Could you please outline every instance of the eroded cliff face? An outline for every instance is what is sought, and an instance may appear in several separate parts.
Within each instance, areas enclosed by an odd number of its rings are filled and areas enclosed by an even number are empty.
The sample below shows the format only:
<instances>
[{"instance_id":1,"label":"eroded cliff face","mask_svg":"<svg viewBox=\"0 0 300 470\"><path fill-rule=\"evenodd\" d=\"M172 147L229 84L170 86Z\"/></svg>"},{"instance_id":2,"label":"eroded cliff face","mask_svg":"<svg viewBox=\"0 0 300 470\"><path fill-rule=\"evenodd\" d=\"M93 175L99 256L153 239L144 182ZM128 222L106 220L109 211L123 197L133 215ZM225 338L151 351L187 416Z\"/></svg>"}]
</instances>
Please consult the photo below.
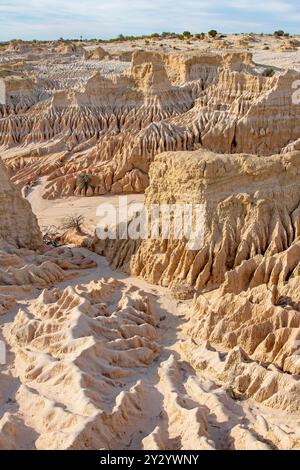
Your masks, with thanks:
<instances>
[{"instance_id":1,"label":"eroded cliff face","mask_svg":"<svg viewBox=\"0 0 300 470\"><path fill-rule=\"evenodd\" d=\"M170 287L183 283L193 286L197 289L206 290L218 287L225 282L227 286L234 285L236 290L268 282L277 283L279 276L284 282L293 270L297 274L299 225L299 187L300 153L296 152L268 157L261 157L243 154L233 155L219 155L200 150L195 152L165 153L157 156L150 170L150 185L146 192L146 207L156 204L203 204L205 208L205 231L203 248L193 251L186 250L186 241L177 239L130 241L132 240L98 242L98 249L103 250L103 244L107 244L106 255L116 267L125 267L136 275L142 275L150 282ZM281 265L288 262L288 267L282 272Z\"/></svg>"},{"instance_id":2,"label":"eroded cliff face","mask_svg":"<svg viewBox=\"0 0 300 470\"><path fill-rule=\"evenodd\" d=\"M179 240L143 240L95 241L94 247L98 251L105 254L112 264L155 283L170 287L178 299L194 298L193 302L186 307L188 320L183 329L190 340L180 342L181 353L196 371L230 387L235 395L241 399L250 398L269 407L294 413L299 411L299 375L300 371L299 348L300 335L299 310L299 286L300 236L299 228L300 152L295 152L265 157L244 154L220 155L205 151L166 153L157 156L150 169L150 185L146 192L146 207L150 208L152 204L205 204L205 231L203 247L196 251L188 251L186 242Z\"/></svg>"},{"instance_id":3,"label":"eroded cliff face","mask_svg":"<svg viewBox=\"0 0 300 470\"><path fill-rule=\"evenodd\" d=\"M42 288L76 276L76 270L94 267L95 263L65 247L56 248L44 246L42 240L42 236L35 216L32 212L29 202L22 197L20 192L11 182L2 162L0 161L0 278L0 315L6 313L12 306L16 304L18 299L22 299L36 288Z\"/></svg>"},{"instance_id":4,"label":"eroded cliff face","mask_svg":"<svg viewBox=\"0 0 300 470\"><path fill-rule=\"evenodd\" d=\"M139 289L114 279L100 279L95 270L97 263L82 251L65 247L43 246L40 231L29 204L9 180L6 170L0 165L0 317L4 316L4 322L0 321L1 354L6 341L6 362L1 355L0 376L0 449L107 449L123 447L128 436L135 432L140 420L145 401L149 396L149 387L139 376L139 370L151 364L158 357L160 349L157 343L156 322L148 296ZM87 271L82 276L89 276L84 284L73 282L83 270Z\"/></svg>"},{"instance_id":5,"label":"eroded cliff face","mask_svg":"<svg viewBox=\"0 0 300 470\"><path fill-rule=\"evenodd\" d=\"M0 216L1 220L0 229L0 238L1 242L6 242L7 244L11 244L19 248L28 248L35 249L41 246L42 242L42 238L40 230L38 226L36 218L33 214L29 203L21 195L21 194L10 181L6 170L1 160L0 161Z\"/></svg>"},{"instance_id":6,"label":"eroded cliff face","mask_svg":"<svg viewBox=\"0 0 300 470\"><path fill-rule=\"evenodd\" d=\"M13 322L5 331L9 343L16 355L16 372L22 384L18 392L19 413L26 415L26 425L36 431L35 445L37 449L120 449L126 437L138 424L147 392L146 384L139 377L140 369L152 363L159 353L159 348L156 342L156 323L146 296L137 289L126 287L121 281L101 279L88 284L49 291L45 290L30 307L30 312L20 309ZM15 440L7 436L7 445L14 447L18 441L18 432L21 428L13 414L10 425L15 427ZM2 432L0 420L0 448L5 447L5 428Z\"/></svg>"},{"instance_id":7,"label":"eroded cliff face","mask_svg":"<svg viewBox=\"0 0 300 470\"><path fill-rule=\"evenodd\" d=\"M250 53L202 54L162 54L151 52L135 52L133 56L130 70L123 74L110 77L104 76L98 72L77 88L68 87L57 91L54 84L38 80L39 94L35 94L35 104L27 107L21 103L1 109L0 138L6 165L10 168L13 181L26 191L42 177L46 180L43 190L43 198L53 199L58 197L102 195L108 193L128 193L143 192L149 183L148 174L149 166L157 154L166 151L194 150L202 146L213 151L228 153L247 152L262 155L270 155L298 148L300 106L292 102L293 84L298 78L298 72L288 71L269 78L258 74ZM82 174L87 175L87 182L82 182Z\"/></svg>"}]
</instances>

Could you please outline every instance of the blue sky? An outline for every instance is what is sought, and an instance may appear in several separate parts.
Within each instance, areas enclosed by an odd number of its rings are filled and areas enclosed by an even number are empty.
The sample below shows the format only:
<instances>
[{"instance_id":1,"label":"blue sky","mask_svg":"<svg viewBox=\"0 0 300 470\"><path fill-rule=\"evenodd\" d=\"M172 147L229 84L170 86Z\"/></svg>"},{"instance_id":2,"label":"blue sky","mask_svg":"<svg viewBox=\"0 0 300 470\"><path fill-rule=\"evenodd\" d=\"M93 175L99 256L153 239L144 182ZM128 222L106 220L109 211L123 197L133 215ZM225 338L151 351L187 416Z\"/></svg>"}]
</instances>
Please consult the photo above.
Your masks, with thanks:
<instances>
[{"instance_id":1,"label":"blue sky","mask_svg":"<svg viewBox=\"0 0 300 470\"><path fill-rule=\"evenodd\" d=\"M283 29L293 34L300 33L300 0L120 0L24 0L0 0L0 40L6 40L14 38L35 39L80 38L81 34L85 38L105 38L114 37L120 34L146 34L154 32L170 31L179 32L188 30L194 33L216 29L221 32L227 33L234 32L264 32L271 33L277 29Z\"/></svg>"}]
</instances>

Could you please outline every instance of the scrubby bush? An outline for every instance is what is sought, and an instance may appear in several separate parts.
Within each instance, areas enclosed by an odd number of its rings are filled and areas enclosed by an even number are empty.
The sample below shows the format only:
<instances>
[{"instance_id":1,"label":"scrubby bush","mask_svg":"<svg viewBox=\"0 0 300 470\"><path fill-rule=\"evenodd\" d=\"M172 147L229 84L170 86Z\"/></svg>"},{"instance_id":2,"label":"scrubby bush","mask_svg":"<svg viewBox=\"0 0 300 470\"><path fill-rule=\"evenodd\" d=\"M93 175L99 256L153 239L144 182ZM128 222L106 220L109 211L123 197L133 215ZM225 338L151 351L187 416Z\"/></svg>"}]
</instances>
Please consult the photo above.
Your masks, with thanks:
<instances>
[{"instance_id":1,"label":"scrubby bush","mask_svg":"<svg viewBox=\"0 0 300 470\"><path fill-rule=\"evenodd\" d=\"M61 230L65 230L66 231L72 229L74 229L81 233L82 229L82 225L84 224L84 217L81 215L74 215L64 219L60 227Z\"/></svg>"},{"instance_id":2,"label":"scrubby bush","mask_svg":"<svg viewBox=\"0 0 300 470\"><path fill-rule=\"evenodd\" d=\"M84 173L83 171L77 178L77 186L78 186L82 189L87 189L89 185L92 178L92 175L88 173Z\"/></svg>"},{"instance_id":3,"label":"scrubby bush","mask_svg":"<svg viewBox=\"0 0 300 470\"><path fill-rule=\"evenodd\" d=\"M274 69L272 67L268 67L263 71L262 75L265 77L273 77L275 73Z\"/></svg>"},{"instance_id":4,"label":"scrubby bush","mask_svg":"<svg viewBox=\"0 0 300 470\"><path fill-rule=\"evenodd\" d=\"M209 37L212 37L213 38L217 36L218 32L215 30L210 30L208 33Z\"/></svg>"},{"instance_id":5,"label":"scrubby bush","mask_svg":"<svg viewBox=\"0 0 300 470\"><path fill-rule=\"evenodd\" d=\"M198 33L194 36L198 39L199 39L203 40L205 37L205 33L201 32L203 33Z\"/></svg>"}]
</instances>

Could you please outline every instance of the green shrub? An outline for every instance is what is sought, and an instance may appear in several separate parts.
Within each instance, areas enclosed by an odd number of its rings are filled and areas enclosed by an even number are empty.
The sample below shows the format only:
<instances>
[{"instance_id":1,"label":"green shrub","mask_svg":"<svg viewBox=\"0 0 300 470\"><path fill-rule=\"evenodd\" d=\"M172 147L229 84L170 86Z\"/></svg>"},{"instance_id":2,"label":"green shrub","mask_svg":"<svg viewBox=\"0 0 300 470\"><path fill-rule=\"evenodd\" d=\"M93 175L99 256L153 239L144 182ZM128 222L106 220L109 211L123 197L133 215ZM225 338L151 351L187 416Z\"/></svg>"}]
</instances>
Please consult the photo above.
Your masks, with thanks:
<instances>
[{"instance_id":1,"label":"green shrub","mask_svg":"<svg viewBox=\"0 0 300 470\"><path fill-rule=\"evenodd\" d=\"M263 71L262 75L265 77L273 77L275 73L274 69L272 67L268 67Z\"/></svg>"},{"instance_id":2,"label":"green shrub","mask_svg":"<svg viewBox=\"0 0 300 470\"><path fill-rule=\"evenodd\" d=\"M82 189L87 189L89 185L92 178L92 175L84 172L77 177L77 185Z\"/></svg>"},{"instance_id":3,"label":"green shrub","mask_svg":"<svg viewBox=\"0 0 300 470\"><path fill-rule=\"evenodd\" d=\"M218 32L215 30L210 30L208 33L209 36L214 38L215 37L217 36Z\"/></svg>"}]
</instances>

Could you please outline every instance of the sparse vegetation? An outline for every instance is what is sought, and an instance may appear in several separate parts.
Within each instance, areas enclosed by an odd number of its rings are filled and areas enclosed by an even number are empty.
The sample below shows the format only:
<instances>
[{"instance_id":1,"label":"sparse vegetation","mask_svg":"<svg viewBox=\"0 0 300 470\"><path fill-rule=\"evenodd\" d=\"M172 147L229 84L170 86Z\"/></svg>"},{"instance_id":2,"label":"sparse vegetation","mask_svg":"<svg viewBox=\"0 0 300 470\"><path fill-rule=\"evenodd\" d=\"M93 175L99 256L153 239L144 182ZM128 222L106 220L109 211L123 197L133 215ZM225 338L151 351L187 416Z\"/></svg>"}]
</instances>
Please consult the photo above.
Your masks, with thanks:
<instances>
[{"instance_id":1,"label":"sparse vegetation","mask_svg":"<svg viewBox=\"0 0 300 470\"><path fill-rule=\"evenodd\" d=\"M218 34L219 33L215 30L210 30L208 33L209 37L215 38Z\"/></svg>"},{"instance_id":2,"label":"sparse vegetation","mask_svg":"<svg viewBox=\"0 0 300 470\"><path fill-rule=\"evenodd\" d=\"M195 37L198 39L203 40L205 37L205 33L201 32L203 33L199 33L195 34Z\"/></svg>"},{"instance_id":3,"label":"sparse vegetation","mask_svg":"<svg viewBox=\"0 0 300 470\"><path fill-rule=\"evenodd\" d=\"M84 223L84 219L83 215L72 215L74 216L70 216L64 219L60 227L60 229L65 231L69 230L74 229L78 232L82 232L82 226Z\"/></svg>"},{"instance_id":4,"label":"sparse vegetation","mask_svg":"<svg viewBox=\"0 0 300 470\"><path fill-rule=\"evenodd\" d=\"M188 39L203 39L207 36L204 32L194 34L189 31L183 31L183 33L178 33L172 32L164 31L160 33L156 32L151 34L141 35L125 35L121 33L114 38L105 39L97 38L92 38L88 39L81 36L77 38L71 38L67 39L62 37L58 38L57 41L62 44L75 43L89 43L104 44L116 42L121 42L142 40L161 39L177 39L181 40ZM37 44L45 44L50 41L44 40L39 40L35 39L30 41L26 41L19 39L13 39L8 42L4 42L0 43L4 45L11 43L15 45L24 44L30 45ZM219 33L215 30L212 30L207 33L208 36L212 38L216 37ZM221 37L226 37L226 35L221 35Z\"/></svg>"},{"instance_id":5,"label":"sparse vegetation","mask_svg":"<svg viewBox=\"0 0 300 470\"><path fill-rule=\"evenodd\" d=\"M77 184L80 188L81 189L87 189L90 184L92 177L92 175L88 173L82 172L77 178Z\"/></svg>"},{"instance_id":6,"label":"sparse vegetation","mask_svg":"<svg viewBox=\"0 0 300 470\"><path fill-rule=\"evenodd\" d=\"M43 242L48 245L58 246L60 245L59 241L60 235L60 230L57 226L53 225L49 225L51 226L43 227L41 228L43 235Z\"/></svg>"},{"instance_id":7,"label":"sparse vegetation","mask_svg":"<svg viewBox=\"0 0 300 470\"><path fill-rule=\"evenodd\" d=\"M275 73L275 71L272 67L268 67L263 71L262 75L265 77L273 77Z\"/></svg>"},{"instance_id":8,"label":"sparse vegetation","mask_svg":"<svg viewBox=\"0 0 300 470\"><path fill-rule=\"evenodd\" d=\"M76 232L80 234L83 233L82 228L85 220L84 216L80 214L76 214L65 218L59 226L53 225L45 226L41 228L43 236L43 242L48 245L59 246L62 244L63 237L66 232L70 230L76 230Z\"/></svg>"},{"instance_id":9,"label":"sparse vegetation","mask_svg":"<svg viewBox=\"0 0 300 470\"><path fill-rule=\"evenodd\" d=\"M282 30L278 30L274 32L274 36L279 37L283 37L286 33Z\"/></svg>"}]
</instances>

